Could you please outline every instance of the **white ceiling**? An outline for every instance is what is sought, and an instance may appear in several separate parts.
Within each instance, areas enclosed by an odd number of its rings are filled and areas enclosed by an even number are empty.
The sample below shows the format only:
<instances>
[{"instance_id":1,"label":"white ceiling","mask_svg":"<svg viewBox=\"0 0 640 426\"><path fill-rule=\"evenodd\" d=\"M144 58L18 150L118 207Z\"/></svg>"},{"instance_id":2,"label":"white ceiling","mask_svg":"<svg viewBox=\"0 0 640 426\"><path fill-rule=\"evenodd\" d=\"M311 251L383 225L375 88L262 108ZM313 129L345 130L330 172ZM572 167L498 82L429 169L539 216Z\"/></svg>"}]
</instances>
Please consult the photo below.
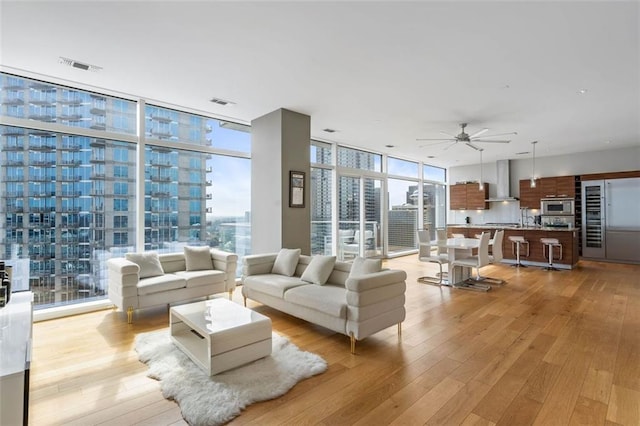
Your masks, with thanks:
<instances>
[{"instance_id":1,"label":"white ceiling","mask_svg":"<svg viewBox=\"0 0 640 426\"><path fill-rule=\"evenodd\" d=\"M143 97L247 123L276 109L285 108L310 115L312 137L357 146L446 167L479 162L479 153L462 144L443 149L448 144L420 148L416 138L441 138L440 130L457 135L461 121L469 123L467 134L488 127L486 135L517 131L510 144L484 144L483 161L523 157L515 153L531 150L531 141L538 140L536 156L544 156L640 145L640 10L638 1L392 2L204 2L118 2L78 1L16 2L1 0L0 61L1 69L44 78ZM58 64L61 56L104 68L99 73L88 72ZM236 105L221 107L208 101L212 96L232 101ZM322 131L326 128L339 130L331 134Z\"/></svg>"}]
</instances>

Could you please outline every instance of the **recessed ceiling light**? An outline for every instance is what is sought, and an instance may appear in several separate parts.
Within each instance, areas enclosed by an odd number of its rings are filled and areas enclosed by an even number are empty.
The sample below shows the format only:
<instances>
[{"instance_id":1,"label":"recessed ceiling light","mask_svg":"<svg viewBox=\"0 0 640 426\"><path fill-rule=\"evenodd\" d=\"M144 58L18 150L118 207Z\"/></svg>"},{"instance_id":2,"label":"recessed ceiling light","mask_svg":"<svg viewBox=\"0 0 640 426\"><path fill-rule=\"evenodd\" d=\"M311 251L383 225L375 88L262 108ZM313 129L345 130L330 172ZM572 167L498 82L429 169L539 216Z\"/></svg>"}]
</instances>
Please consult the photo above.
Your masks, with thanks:
<instances>
[{"instance_id":1,"label":"recessed ceiling light","mask_svg":"<svg viewBox=\"0 0 640 426\"><path fill-rule=\"evenodd\" d=\"M603 142L606 144L610 144L612 142L608 140Z\"/></svg>"},{"instance_id":2,"label":"recessed ceiling light","mask_svg":"<svg viewBox=\"0 0 640 426\"><path fill-rule=\"evenodd\" d=\"M75 68L82 70L87 71L97 72L103 69L102 67L80 62L75 60L64 57L59 57L59 63Z\"/></svg>"},{"instance_id":3,"label":"recessed ceiling light","mask_svg":"<svg viewBox=\"0 0 640 426\"><path fill-rule=\"evenodd\" d=\"M393 148L396 146L394 145L388 144L384 146L387 148Z\"/></svg>"},{"instance_id":4,"label":"recessed ceiling light","mask_svg":"<svg viewBox=\"0 0 640 426\"><path fill-rule=\"evenodd\" d=\"M578 91L579 94L586 94L588 90L584 88L580 89Z\"/></svg>"},{"instance_id":5,"label":"recessed ceiling light","mask_svg":"<svg viewBox=\"0 0 640 426\"><path fill-rule=\"evenodd\" d=\"M326 128L322 130L325 132L330 133L335 133L337 130L329 128Z\"/></svg>"},{"instance_id":6,"label":"recessed ceiling light","mask_svg":"<svg viewBox=\"0 0 640 426\"><path fill-rule=\"evenodd\" d=\"M235 105L235 103L230 101L219 98L214 97L210 99L210 102L220 105L224 106L231 105Z\"/></svg>"}]
</instances>

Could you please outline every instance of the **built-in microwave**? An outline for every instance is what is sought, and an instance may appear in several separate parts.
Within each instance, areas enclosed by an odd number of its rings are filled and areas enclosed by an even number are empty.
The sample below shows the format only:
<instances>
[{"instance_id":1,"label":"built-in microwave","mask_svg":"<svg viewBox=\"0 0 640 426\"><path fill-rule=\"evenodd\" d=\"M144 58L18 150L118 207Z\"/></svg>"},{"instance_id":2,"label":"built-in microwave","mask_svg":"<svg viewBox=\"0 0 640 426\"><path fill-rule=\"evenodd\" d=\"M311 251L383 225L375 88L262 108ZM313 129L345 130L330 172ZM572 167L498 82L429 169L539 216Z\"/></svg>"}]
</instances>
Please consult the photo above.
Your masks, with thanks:
<instances>
[{"instance_id":1,"label":"built-in microwave","mask_svg":"<svg viewBox=\"0 0 640 426\"><path fill-rule=\"evenodd\" d=\"M553 199L541 199L541 211L542 215L574 215L575 211L574 203L574 199L570 198L555 198Z\"/></svg>"}]
</instances>

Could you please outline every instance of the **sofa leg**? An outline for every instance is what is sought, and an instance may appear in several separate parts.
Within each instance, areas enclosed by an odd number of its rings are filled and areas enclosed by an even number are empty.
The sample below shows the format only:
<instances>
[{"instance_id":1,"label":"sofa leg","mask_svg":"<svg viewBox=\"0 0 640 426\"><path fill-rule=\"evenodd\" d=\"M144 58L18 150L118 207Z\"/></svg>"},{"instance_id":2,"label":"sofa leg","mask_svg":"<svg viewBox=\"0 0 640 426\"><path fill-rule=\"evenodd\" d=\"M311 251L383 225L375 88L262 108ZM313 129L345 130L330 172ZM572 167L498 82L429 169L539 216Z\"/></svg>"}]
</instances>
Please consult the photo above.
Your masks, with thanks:
<instances>
[{"instance_id":1,"label":"sofa leg","mask_svg":"<svg viewBox=\"0 0 640 426\"><path fill-rule=\"evenodd\" d=\"M128 324L132 324L133 315L134 309L132 306L129 306L127 309L127 320Z\"/></svg>"},{"instance_id":2,"label":"sofa leg","mask_svg":"<svg viewBox=\"0 0 640 426\"><path fill-rule=\"evenodd\" d=\"M247 304L247 300L246 296L243 296L244 301L244 305L246 308Z\"/></svg>"},{"instance_id":3,"label":"sofa leg","mask_svg":"<svg viewBox=\"0 0 640 426\"><path fill-rule=\"evenodd\" d=\"M351 354L355 354L356 339L352 333L350 336L351 350Z\"/></svg>"},{"instance_id":4,"label":"sofa leg","mask_svg":"<svg viewBox=\"0 0 640 426\"><path fill-rule=\"evenodd\" d=\"M401 336L402 334L402 328L401 323L398 323L398 336Z\"/></svg>"},{"instance_id":5,"label":"sofa leg","mask_svg":"<svg viewBox=\"0 0 640 426\"><path fill-rule=\"evenodd\" d=\"M229 290L229 300L232 300L233 290Z\"/></svg>"}]
</instances>

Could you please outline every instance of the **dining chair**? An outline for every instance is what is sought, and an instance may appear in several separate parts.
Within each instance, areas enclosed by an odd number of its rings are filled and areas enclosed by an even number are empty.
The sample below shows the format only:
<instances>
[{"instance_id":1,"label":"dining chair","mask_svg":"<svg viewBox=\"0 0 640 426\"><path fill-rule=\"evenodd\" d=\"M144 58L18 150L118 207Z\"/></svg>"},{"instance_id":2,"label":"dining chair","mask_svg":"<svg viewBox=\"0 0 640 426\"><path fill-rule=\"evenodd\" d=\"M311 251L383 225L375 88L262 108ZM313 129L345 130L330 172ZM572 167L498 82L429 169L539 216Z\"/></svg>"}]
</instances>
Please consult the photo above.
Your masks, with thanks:
<instances>
[{"instance_id":1,"label":"dining chair","mask_svg":"<svg viewBox=\"0 0 640 426\"><path fill-rule=\"evenodd\" d=\"M501 262L503 258L503 250L504 230L499 230L495 232L492 244L492 253L489 257L489 264L497 264ZM502 285L506 282L502 279L487 277L482 277L482 281L487 284L492 285Z\"/></svg>"},{"instance_id":2,"label":"dining chair","mask_svg":"<svg viewBox=\"0 0 640 426\"><path fill-rule=\"evenodd\" d=\"M470 278L455 286L458 288L485 292L491 289L490 285L482 283L482 278L480 274L480 269L490 263L488 249L489 246L490 232L483 232L481 236L477 255L470 256L465 258L457 259L451 262L450 266L453 267L459 266L465 268L476 268L476 278Z\"/></svg>"},{"instance_id":3,"label":"dining chair","mask_svg":"<svg viewBox=\"0 0 640 426\"><path fill-rule=\"evenodd\" d=\"M421 283L439 285L443 284L446 273L443 273L442 265L448 263L448 258L446 254L433 253L431 245L429 231L427 230L417 230L418 248L419 249L418 256L419 261L439 264L439 273L435 276L423 276L418 278L417 281Z\"/></svg>"}]
</instances>

